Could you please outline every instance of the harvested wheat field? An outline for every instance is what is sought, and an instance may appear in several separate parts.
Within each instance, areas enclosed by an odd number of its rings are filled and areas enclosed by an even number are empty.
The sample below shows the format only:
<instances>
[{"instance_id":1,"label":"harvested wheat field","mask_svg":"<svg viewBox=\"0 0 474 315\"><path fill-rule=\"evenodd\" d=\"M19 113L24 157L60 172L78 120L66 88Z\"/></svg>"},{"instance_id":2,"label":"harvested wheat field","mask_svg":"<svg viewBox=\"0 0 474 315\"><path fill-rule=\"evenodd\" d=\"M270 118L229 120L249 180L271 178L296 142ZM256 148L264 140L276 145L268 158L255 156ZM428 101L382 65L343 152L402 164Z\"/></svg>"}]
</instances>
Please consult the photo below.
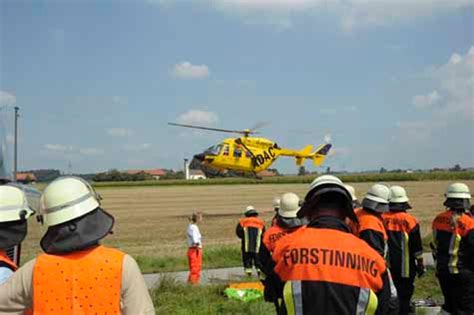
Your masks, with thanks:
<instances>
[{"instance_id":1,"label":"harvested wheat field","mask_svg":"<svg viewBox=\"0 0 474 315\"><path fill-rule=\"evenodd\" d=\"M251 204L259 210L263 218L268 222L273 215L272 202L274 197L285 192L292 191L303 197L308 186L303 184L287 184L269 185L256 185L196 186L103 188L98 190L103 198L103 207L115 216L116 222L113 235L108 236L106 243L119 248L135 256L163 257L168 256L183 256L186 248L185 236L187 217L194 211L202 211L204 220L200 223L204 246L215 246L225 244L239 244L234 233L236 223L246 206ZM443 193L450 181L425 181L421 182L404 182L392 183L406 188L414 208L412 212L421 222L423 236L430 233L430 224L436 213L443 210ZM23 246L24 261L39 251L39 239L43 232L39 225L31 219L29 235ZM358 196L360 200L371 183L354 183ZM474 192L474 181L465 181Z\"/></svg>"}]
</instances>

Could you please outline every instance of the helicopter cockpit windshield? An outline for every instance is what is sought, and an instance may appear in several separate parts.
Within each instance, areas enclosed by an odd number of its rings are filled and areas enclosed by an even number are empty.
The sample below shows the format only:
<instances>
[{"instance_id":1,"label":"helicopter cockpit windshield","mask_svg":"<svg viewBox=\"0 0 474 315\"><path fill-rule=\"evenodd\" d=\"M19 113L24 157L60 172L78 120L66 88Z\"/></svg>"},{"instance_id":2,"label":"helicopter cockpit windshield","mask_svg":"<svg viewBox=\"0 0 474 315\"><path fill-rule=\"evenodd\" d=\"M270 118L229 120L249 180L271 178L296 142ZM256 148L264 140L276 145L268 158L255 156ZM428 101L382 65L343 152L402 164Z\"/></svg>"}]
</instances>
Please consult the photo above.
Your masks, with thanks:
<instances>
[{"instance_id":1,"label":"helicopter cockpit windshield","mask_svg":"<svg viewBox=\"0 0 474 315\"><path fill-rule=\"evenodd\" d=\"M206 155L215 155L215 156L219 155L220 152L222 148L222 145L218 144L220 145L211 146L213 147L208 148L205 152Z\"/></svg>"}]
</instances>

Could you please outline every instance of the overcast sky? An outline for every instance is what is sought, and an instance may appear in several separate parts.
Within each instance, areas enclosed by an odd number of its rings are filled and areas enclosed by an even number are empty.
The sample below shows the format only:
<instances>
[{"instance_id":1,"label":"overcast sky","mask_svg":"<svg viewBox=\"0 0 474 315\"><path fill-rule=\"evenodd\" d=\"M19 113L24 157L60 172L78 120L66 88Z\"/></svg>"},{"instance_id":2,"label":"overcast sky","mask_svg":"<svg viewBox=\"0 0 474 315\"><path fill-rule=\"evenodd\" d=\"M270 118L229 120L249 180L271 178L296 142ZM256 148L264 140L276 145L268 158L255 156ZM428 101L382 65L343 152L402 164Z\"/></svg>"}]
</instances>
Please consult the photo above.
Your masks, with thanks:
<instances>
[{"instance_id":1,"label":"overcast sky","mask_svg":"<svg viewBox=\"0 0 474 315\"><path fill-rule=\"evenodd\" d=\"M474 167L474 0L242 0L56 1L0 0L0 101L2 117L6 124L7 141L11 144L11 105L21 106L20 131L20 169L55 168L66 171L70 160L73 172L92 172L110 169L161 168L181 168L183 158L199 152L225 138L226 134L198 133L167 126L170 121L236 129L249 127L264 120L272 123L261 130L281 146L301 148L308 144L320 144L329 133L335 148L327 164L334 168L346 170L447 167L457 164ZM281 158L275 166L288 173L297 172L294 160Z\"/></svg>"}]
</instances>

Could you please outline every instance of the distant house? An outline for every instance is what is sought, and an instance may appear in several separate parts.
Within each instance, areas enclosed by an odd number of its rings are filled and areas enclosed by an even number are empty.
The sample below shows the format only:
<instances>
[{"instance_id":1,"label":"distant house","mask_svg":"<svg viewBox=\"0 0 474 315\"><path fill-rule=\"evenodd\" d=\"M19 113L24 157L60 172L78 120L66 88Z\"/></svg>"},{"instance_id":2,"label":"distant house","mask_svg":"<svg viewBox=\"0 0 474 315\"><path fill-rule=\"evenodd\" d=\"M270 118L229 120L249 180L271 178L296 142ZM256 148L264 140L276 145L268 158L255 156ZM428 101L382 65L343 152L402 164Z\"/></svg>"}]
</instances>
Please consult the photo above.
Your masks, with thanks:
<instances>
[{"instance_id":1,"label":"distant house","mask_svg":"<svg viewBox=\"0 0 474 315\"><path fill-rule=\"evenodd\" d=\"M166 175L166 171L162 169L144 169L140 170L129 170L125 172L129 174L133 174L144 173L150 175L156 180L158 180Z\"/></svg>"},{"instance_id":2,"label":"distant house","mask_svg":"<svg viewBox=\"0 0 474 315\"><path fill-rule=\"evenodd\" d=\"M18 180L16 181L24 184L35 183L37 180L36 176L33 173L29 172L19 172L21 173L17 173L16 179Z\"/></svg>"},{"instance_id":3,"label":"distant house","mask_svg":"<svg viewBox=\"0 0 474 315\"><path fill-rule=\"evenodd\" d=\"M262 178L270 177L274 177L278 175L276 172L268 170L264 170L264 171L259 172L257 175Z\"/></svg>"},{"instance_id":4,"label":"distant house","mask_svg":"<svg viewBox=\"0 0 474 315\"><path fill-rule=\"evenodd\" d=\"M206 176L202 170L190 170L189 175L189 179L192 180L197 180L206 179Z\"/></svg>"}]
</instances>

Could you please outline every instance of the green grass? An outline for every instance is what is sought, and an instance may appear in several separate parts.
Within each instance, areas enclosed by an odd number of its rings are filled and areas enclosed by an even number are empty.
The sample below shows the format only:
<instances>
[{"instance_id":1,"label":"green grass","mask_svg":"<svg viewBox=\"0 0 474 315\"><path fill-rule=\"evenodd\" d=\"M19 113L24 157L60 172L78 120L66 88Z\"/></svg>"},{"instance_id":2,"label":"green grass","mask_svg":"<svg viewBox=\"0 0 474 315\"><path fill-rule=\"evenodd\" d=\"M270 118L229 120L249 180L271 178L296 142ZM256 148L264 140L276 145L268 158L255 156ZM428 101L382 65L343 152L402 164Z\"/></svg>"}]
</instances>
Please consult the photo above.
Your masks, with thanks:
<instances>
[{"instance_id":1,"label":"green grass","mask_svg":"<svg viewBox=\"0 0 474 315\"><path fill-rule=\"evenodd\" d=\"M162 186L207 185L231 185L254 184L302 184L309 183L318 175L308 175L304 176L281 176L270 178L265 178L260 180L249 178L221 178L202 180L189 181L183 180L158 180L148 181L102 182L92 183L96 187L104 188L127 187ZM474 172L469 172L443 172L411 173L381 173L342 174L338 175L343 181L352 183L361 182L383 182L406 181L452 180L474 180Z\"/></svg>"},{"instance_id":2,"label":"green grass","mask_svg":"<svg viewBox=\"0 0 474 315\"><path fill-rule=\"evenodd\" d=\"M430 252L432 251L430 245L430 244L432 241L433 240L432 235L430 232L429 234L425 236L422 240L423 248L424 252Z\"/></svg>"},{"instance_id":3,"label":"green grass","mask_svg":"<svg viewBox=\"0 0 474 315\"><path fill-rule=\"evenodd\" d=\"M431 298L438 302L442 302L443 296L439 284L438 280L435 275L435 269L430 266L424 276L416 279L415 286L415 291L412 299L422 299Z\"/></svg>"},{"instance_id":4,"label":"green grass","mask_svg":"<svg viewBox=\"0 0 474 315\"><path fill-rule=\"evenodd\" d=\"M231 300L224 296L223 292L226 287L225 285L193 286L178 283L171 278L164 277L160 282L158 286L151 292L156 314L181 314L185 315L192 314L196 315L205 314L243 314L247 315L254 314L274 314L274 309L272 304L266 303L262 300L246 303Z\"/></svg>"},{"instance_id":5,"label":"green grass","mask_svg":"<svg viewBox=\"0 0 474 315\"><path fill-rule=\"evenodd\" d=\"M208 247L204 249L203 264L203 269L210 269L231 267L240 266L241 264L241 256L240 247L236 246L220 246L216 247ZM166 272L183 271L188 270L188 264L187 257L164 257L160 258L144 256L137 256L136 260L143 273L155 273Z\"/></svg>"},{"instance_id":6,"label":"green grass","mask_svg":"<svg viewBox=\"0 0 474 315\"><path fill-rule=\"evenodd\" d=\"M154 305L157 314L244 314L248 315L255 314L274 314L273 304L267 303L261 300L250 303L245 303L231 300L225 297L223 293L226 285L191 286L184 284L178 283L173 279L169 277L164 277L156 288L151 292ZM442 296L440 288L433 269L431 267L424 276L416 280L415 287L414 299L422 299L431 298L438 302L442 302Z\"/></svg>"}]
</instances>

